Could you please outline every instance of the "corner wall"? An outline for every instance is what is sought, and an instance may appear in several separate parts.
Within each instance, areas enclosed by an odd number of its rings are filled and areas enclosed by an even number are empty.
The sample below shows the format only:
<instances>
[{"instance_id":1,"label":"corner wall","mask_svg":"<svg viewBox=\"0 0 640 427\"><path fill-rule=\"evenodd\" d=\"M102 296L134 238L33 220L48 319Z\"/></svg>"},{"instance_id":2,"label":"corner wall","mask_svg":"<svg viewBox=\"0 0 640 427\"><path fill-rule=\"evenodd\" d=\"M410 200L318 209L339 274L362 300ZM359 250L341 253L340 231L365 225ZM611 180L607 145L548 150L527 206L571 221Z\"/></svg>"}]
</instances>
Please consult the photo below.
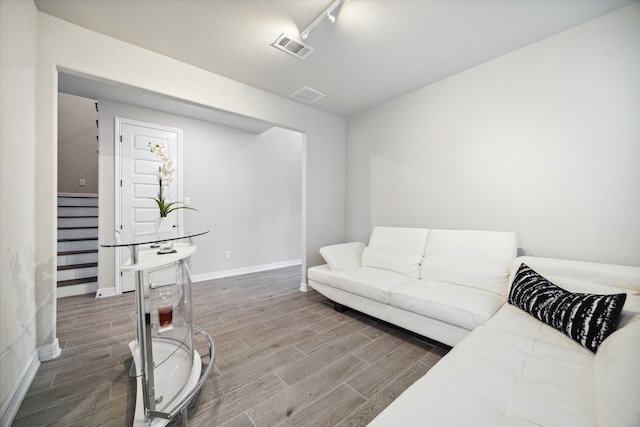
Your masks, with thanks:
<instances>
[{"instance_id":1,"label":"corner wall","mask_svg":"<svg viewBox=\"0 0 640 427\"><path fill-rule=\"evenodd\" d=\"M349 239L366 241L373 226L383 225L516 231L525 254L640 266L640 61L640 2L481 65L349 118L347 144L347 224Z\"/></svg>"},{"instance_id":2,"label":"corner wall","mask_svg":"<svg viewBox=\"0 0 640 427\"><path fill-rule=\"evenodd\" d=\"M0 426L9 425L15 414L39 366L36 344L36 278L47 273L36 267L35 197L36 103L36 84L37 12L33 2L4 1L0 2L0 209Z\"/></svg>"}]
</instances>

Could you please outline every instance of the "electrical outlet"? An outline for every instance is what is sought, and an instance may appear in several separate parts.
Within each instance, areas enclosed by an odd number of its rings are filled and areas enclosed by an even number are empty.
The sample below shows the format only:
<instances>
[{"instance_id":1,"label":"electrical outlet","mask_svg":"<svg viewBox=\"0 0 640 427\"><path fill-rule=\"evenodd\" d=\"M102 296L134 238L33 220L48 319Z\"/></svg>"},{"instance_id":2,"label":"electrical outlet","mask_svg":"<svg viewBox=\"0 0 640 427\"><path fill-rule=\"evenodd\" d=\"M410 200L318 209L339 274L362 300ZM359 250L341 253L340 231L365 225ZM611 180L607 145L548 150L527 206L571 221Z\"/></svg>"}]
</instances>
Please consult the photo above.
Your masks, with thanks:
<instances>
[{"instance_id":1,"label":"electrical outlet","mask_svg":"<svg viewBox=\"0 0 640 427\"><path fill-rule=\"evenodd\" d=\"M191 198L189 197L184 197L184 205L186 206L190 206L191 204Z\"/></svg>"},{"instance_id":2,"label":"electrical outlet","mask_svg":"<svg viewBox=\"0 0 640 427\"><path fill-rule=\"evenodd\" d=\"M231 260L231 252L229 251L225 251L224 255L225 259L229 260L230 258Z\"/></svg>"},{"instance_id":3,"label":"electrical outlet","mask_svg":"<svg viewBox=\"0 0 640 427\"><path fill-rule=\"evenodd\" d=\"M79 185L81 186L85 186L86 184L86 180L84 179L80 179L79 181Z\"/></svg>"}]
</instances>

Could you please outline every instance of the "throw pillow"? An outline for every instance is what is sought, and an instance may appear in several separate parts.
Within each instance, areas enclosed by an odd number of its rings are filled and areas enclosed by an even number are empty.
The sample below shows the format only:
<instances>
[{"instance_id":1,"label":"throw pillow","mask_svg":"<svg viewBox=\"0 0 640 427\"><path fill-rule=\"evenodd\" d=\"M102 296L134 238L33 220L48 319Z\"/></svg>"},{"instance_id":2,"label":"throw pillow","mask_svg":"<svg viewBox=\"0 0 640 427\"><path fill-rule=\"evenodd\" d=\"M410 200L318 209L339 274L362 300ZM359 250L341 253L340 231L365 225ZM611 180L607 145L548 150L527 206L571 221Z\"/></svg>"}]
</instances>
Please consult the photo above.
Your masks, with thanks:
<instances>
[{"instance_id":1,"label":"throw pillow","mask_svg":"<svg viewBox=\"0 0 640 427\"><path fill-rule=\"evenodd\" d=\"M580 293L572 293L561 288L552 283L523 263L515 275L509 295L509 303L524 310L539 320L561 331L594 353L603 340L616 329L617 321L626 299L626 293L606 295L600 295Z\"/></svg>"}]
</instances>

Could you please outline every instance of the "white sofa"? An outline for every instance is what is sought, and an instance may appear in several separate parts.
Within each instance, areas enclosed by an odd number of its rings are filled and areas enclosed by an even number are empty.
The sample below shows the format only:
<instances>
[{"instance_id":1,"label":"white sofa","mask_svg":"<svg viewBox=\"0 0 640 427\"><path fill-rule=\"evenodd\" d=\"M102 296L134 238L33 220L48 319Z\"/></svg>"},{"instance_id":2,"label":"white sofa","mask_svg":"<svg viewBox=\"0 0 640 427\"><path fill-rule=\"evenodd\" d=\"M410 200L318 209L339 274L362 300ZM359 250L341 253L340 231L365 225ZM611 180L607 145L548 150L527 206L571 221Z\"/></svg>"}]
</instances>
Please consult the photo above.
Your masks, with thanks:
<instances>
[{"instance_id":1,"label":"white sofa","mask_svg":"<svg viewBox=\"0 0 640 427\"><path fill-rule=\"evenodd\" d=\"M368 245L360 242L334 245L322 248L320 252L328 264L309 268L308 273L308 284L338 305L346 306L452 346L494 315L506 301L510 262L515 258L517 246L515 233L505 232L425 229L418 228L375 227Z\"/></svg>"},{"instance_id":2,"label":"white sofa","mask_svg":"<svg viewBox=\"0 0 640 427\"><path fill-rule=\"evenodd\" d=\"M524 310L507 303L490 319L458 344L424 376L412 385L370 423L371 427L390 426L530 426L584 427L589 426L640 427L640 313L640 267L631 267L543 258L519 257L512 263L510 284L519 266L524 263L553 283L571 292L604 294L627 293L616 331L605 339L594 353L558 330L538 320Z\"/></svg>"},{"instance_id":3,"label":"white sofa","mask_svg":"<svg viewBox=\"0 0 640 427\"><path fill-rule=\"evenodd\" d=\"M328 264L308 269L309 284L331 300L455 347L424 376L412 385L370 423L371 427L452 426L535 426L580 427L589 426L640 427L640 267L623 266L534 257L515 257L516 241L512 233L378 227L373 232L368 246L363 243L349 243L329 246L320 250ZM595 352L517 306L509 291L514 282L522 283L518 271L523 263L552 283L572 293L599 294L626 294L615 331L603 340Z\"/></svg>"}]
</instances>

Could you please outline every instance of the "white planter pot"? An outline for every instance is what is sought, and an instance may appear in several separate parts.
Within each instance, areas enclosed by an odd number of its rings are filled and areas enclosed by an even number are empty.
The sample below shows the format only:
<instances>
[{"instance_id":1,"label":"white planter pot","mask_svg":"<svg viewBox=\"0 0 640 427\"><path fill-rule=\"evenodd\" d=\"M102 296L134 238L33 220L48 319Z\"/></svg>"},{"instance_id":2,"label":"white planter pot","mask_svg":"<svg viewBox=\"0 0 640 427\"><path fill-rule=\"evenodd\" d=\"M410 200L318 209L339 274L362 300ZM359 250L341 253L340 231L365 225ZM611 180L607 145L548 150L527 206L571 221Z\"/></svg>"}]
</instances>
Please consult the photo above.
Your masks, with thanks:
<instances>
[{"instance_id":1,"label":"white planter pot","mask_svg":"<svg viewBox=\"0 0 640 427\"><path fill-rule=\"evenodd\" d=\"M157 233L164 233L173 231L173 224L174 226L172 219L171 219L167 217L158 217L154 219L155 223L155 229Z\"/></svg>"}]
</instances>

